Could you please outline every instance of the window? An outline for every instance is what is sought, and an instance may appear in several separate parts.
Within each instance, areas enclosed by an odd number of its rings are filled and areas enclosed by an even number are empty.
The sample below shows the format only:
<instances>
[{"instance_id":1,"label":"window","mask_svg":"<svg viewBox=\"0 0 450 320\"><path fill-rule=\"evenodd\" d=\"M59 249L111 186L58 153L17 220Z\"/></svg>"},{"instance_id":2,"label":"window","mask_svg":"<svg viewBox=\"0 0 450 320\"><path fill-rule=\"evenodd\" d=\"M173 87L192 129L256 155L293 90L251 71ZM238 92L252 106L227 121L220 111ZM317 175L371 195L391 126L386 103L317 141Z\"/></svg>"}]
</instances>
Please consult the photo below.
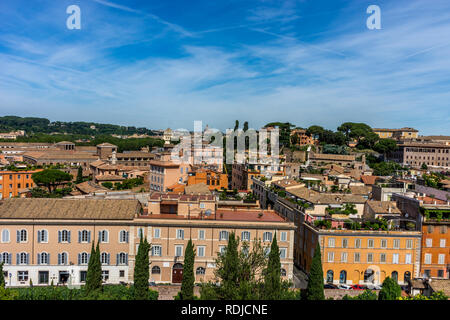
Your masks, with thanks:
<instances>
[{"instance_id":1,"label":"window","mask_svg":"<svg viewBox=\"0 0 450 320\"><path fill-rule=\"evenodd\" d=\"M280 253L280 258L282 259L286 258L286 248L281 248L279 249Z\"/></svg>"},{"instance_id":2,"label":"window","mask_svg":"<svg viewBox=\"0 0 450 320\"><path fill-rule=\"evenodd\" d=\"M438 270L437 275L439 278L443 278L444 276L444 270Z\"/></svg>"},{"instance_id":3,"label":"window","mask_svg":"<svg viewBox=\"0 0 450 320\"><path fill-rule=\"evenodd\" d=\"M106 230L101 230L103 231L99 231L99 241L102 243L108 243L109 239L108 231Z\"/></svg>"},{"instance_id":4,"label":"window","mask_svg":"<svg viewBox=\"0 0 450 320\"><path fill-rule=\"evenodd\" d=\"M117 263L120 265L127 265L128 263L128 254L127 254L123 252L122 252L118 254L117 255Z\"/></svg>"},{"instance_id":5,"label":"window","mask_svg":"<svg viewBox=\"0 0 450 320\"><path fill-rule=\"evenodd\" d=\"M432 247L432 238L427 238L426 241L426 247Z\"/></svg>"},{"instance_id":6,"label":"window","mask_svg":"<svg viewBox=\"0 0 450 320\"><path fill-rule=\"evenodd\" d=\"M24 229L20 230L18 230L17 233L17 242L20 243L27 242L27 231Z\"/></svg>"},{"instance_id":7,"label":"window","mask_svg":"<svg viewBox=\"0 0 450 320\"><path fill-rule=\"evenodd\" d=\"M109 271L107 270L102 270L102 279L103 281L107 281L109 278Z\"/></svg>"},{"instance_id":8,"label":"window","mask_svg":"<svg viewBox=\"0 0 450 320\"><path fill-rule=\"evenodd\" d=\"M406 254L405 257L405 263L407 264L411 264L411 254Z\"/></svg>"},{"instance_id":9,"label":"window","mask_svg":"<svg viewBox=\"0 0 450 320\"><path fill-rule=\"evenodd\" d=\"M28 260L29 254L27 253L21 252L23 253L18 253L17 256L17 260L18 264L28 264Z\"/></svg>"},{"instance_id":10,"label":"window","mask_svg":"<svg viewBox=\"0 0 450 320\"><path fill-rule=\"evenodd\" d=\"M283 242L287 241L287 232L281 232L280 235L280 241L284 241Z\"/></svg>"},{"instance_id":11,"label":"window","mask_svg":"<svg viewBox=\"0 0 450 320\"><path fill-rule=\"evenodd\" d=\"M394 271L391 273L391 277L397 284L398 280L398 273L397 271Z\"/></svg>"},{"instance_id":12,"label":"window","mask_svg":"<svg viewBox=\"0 0 450 320\"><path fill-rule=\"evenodd\" d=\"M102 252L101 255L101 260L100 258L101 264L108 265L110 264L110 254L105 252Z\"/></svg>"},{"instance_id":13,"label":"window","mask_svg":"<svg viewBox=\"0 0 450 320\"><path fill-rule=\"evenodd\" d=\"M9 264L11 264L11 254L7 252L3 252L0 256L0 263Z\"/></svg>"},{"instance_id":14,"label":"window","mask_svg":"<svg viewBox=\"0 0 450 320\"><path fill-rule=\"evenodd\" d=\"M424 261L425 259L425 264L431 264L432 256L431 254L427 253L426 253L424 257L425 258Z\"/></svg>"},{"instance_id":15,"label":"window","mask_svg":"<svg viewBox=\"0 0 450 320\"><path fill-rule=\"evenodd\" d=\"M196 275L205 275L205 268L201 267L198 267L196 270Z\"/></svg>"},{"instance_id":16,"label":"window","mask_svg":"<svg viewBox=\"0 0 450 320\"><path fill-rule=\"evenodd\" d=\"M200 240L205 240L205 230L199 230L198 232L199 236L198 235L199 239Z\"/></svg>"},{"instance_id":17,"label":"window","mask_svg":"<svg viewBox=\"0 0 450 320\"><path fill-rule=\"evenodd\" d=\"M161 274L161 270L159 266L155 266L153 267L152 268L151 273L154 274Z\"/></svg>"},{"instance_id":18,"label":"window","mask_svg":"<svg viewBox=\"0 0 450 320\"><path fill-rule=\"evenodd\" d=\"M372 253L368 253L367 256L367 262L369 263L373 262L373 254Z\"/></svg>"},{"instance_id":19,"label":"window","mask_svg":"<svg viewBox=\"0 0 450 320\"><path fill-rule=\"evenodd\" d=\"M152 256L161 256L161 246L159 245L155 245L153 246L152 247L151 252Z\"/></svg>"},{"instance_id":20,"label":"window","mask_svg":"<svg viewBox=\"0 0 450 320\"><path fill-rule=\"evenodd\" d=\"M374 240L372 239L368 239L368 248L373 248L374 246Z\"/></svg>"},{"instance_id":21,"label":"window","mask_svg":"<svg viewBox=\"0 0 450 320\"><path fill-rule=\"evenodd\" d=\"M400 247L400 240L398 239L394 239L393 242L393 248L395 249L399 249Z\"/></svg>"},{"instance_id":22,"label":"window","mask_svg":"<svg viewBox=\"0 0 450 320\"><path fill-rule=\"evenodd\" d=\"M413 245L413 240L409 239L406 241L406 248L408 249L412 249Z\"/></svg>"},{"instance_id":23,"label":"window","mask_svg":"<svg viewBox=\"0 0 450 320\"><path fill-rule=\"evenodd\" d=\"M229 235L228 231L220 231L219 236L219 241L226 240L228 240Z\"/></svg>"},{"instance_id":24,"label":"window","mask_svg":"<svg viewBox=\"0 0 450 320\"><path fill-rule=\"evenodd\" d=\"M439 254L438 259L438 264L444 264L445 262L445 254Z\"/></svg>"},{"instance_id":25,"label":"window","mask_svg":"<svg viewBox=\"0 0 450 320\"><path fill-rule=\"evenodd\" d=\"M392 259L392 263L394 264L398 264L399 262L399 254L395 253L394 252Z\"/></svg>"},{"instance_id":26,"label":"window","mask_svg":"<svg viewBox=\"0 0 450 320\"><path fill-rule=\"evenodd\" d=\"M124 230L121 230L119 233L119 242L122 243L128 243L129 239L129 232Z\"/></svg>"},{"instance_id":27,"label":"window","mask_svg":"<svg viewBox=\"0 0 450 320\"><path fill-rule=\"evenodd\" d=\"M328 246L332 248L336 247L335 246L335 238L329 238L328 241Z\"/></svg>"},{"instance_id":28,"label":"window","mask_svg":"<svg viewBox=\"0 0 450 320\"><path fill-rule=\"evenodd\" d=\"M219 246L219 250L220 254L224 254L226 247L227 246Z\"/></svg>"},{"instance_id":29,"label":"window","mask_svg":"<svg viewBox=\"0 0 450 320\"><path fill-rule=\"evenodd\" d=\"M200 257L204 257L205 255L205 246L197 246L197 256Z\"/></svg>"},{"instance_id":30,"label":"window","mask_svg":"<svg viewBox=\"0 0 450 320\"><path fill-rule=\"evenodd\" d=\"M86 282L87 276L87 271L80 271L80 282Z\"/></svg>"},{"instance_id":31,"label":"window","mask_svg":"<svg viewBox=\"0 0 450 320\"><path fill-rule=\"evenodd\" d=\"M355 248L360 248L361 246L361 239L355 239Z\"/></svg>"},{"instance_id":32,"label":"window","mask_svg":"<svg viewBox=\"0 0 450 320\"><path fill-rule=\"evenodd\" d=\"M268 257L270 253L270 247L265 247L264 249L264 253L266 257Z\"/></svg>"},{"instance_id":33,"label":"window","mask_svg":"<svg viewBox=\"0 0 450 320\"><path fill-rule=\"evenodd\" d=\"M447 232L447 226L443 225L445 226L441 226L440 229L440 233L442 234L446 234Z\"/></svg>"},{"instance_id":34,"label":"window","mask_svg":"<svg viewBox=\"0 0 450 320\"><path fill-rule=\"evenodd\" d=\"M334 252L329 252L328 255L328 260L326 261L330 262L334 262Z\"/></svg>"},{"instance_id":35,"label":"window","mask_svg":"<svg viewBox=\"0 0 450 320\"><path fill-rule=\"evenodd\" d=\"M347 248L348 246L348 239L344 238L343 240L342 238L342 248Z\"/></svg>"},{"instance_id":36,"label":"window","mask_svg":"<svg viewBox=\"0 0 450 320\"><path fill-rule=\"evenodd\" d=\"M342 252L341 255L341 262L346 263L347 261L347 252Z\"/></svg>"},{"instance_id":37,"label":"window","mask_svg":"<svg viewBox=\"0 0 450 320\"><path fill-rule=\"evenodd\" d=\"M70 243L70 231L66 230L61 230L63 231L58 231L58 242L61 243Z\"/></svg>"},{"instance_id":38,"label":"window","mask_svg":"<svg viewBox=\"0 0 450 320\"><path fill-rule=\"evenodd\" d=\"M332 283L333 281L334 274L332 270L328 270L326 276L326 282L328 283Z\"/></svg>"},{"instance_id":39,"label":"window","mask_svg":"<svg viewBox=\"0 0 450 320\"><path fill-rule=\"evenodd\" d=\"M183 246L181 245L176 245L175 248L175 255L179 257L183 256Z\"/></svg>"},{"instance_id":40,"label":"window","mask_svg":"<svg viewBox=\"0 0 450 320\"><path fill-rule=\"evenodd\" d=\"M49 278L49 272L47 271L39 271L38 274L38 283L41 284L48 284Z\"/></svg>"},{"instance_id":41,"label":"window","mask_svg":"<svg viewBox=\"0 0 450 320\"><path fill-rule=\"evenodd\" d=\"M242 241L250 241L250 232L248 231L243 231L241 235Z\"/></svg>"},{"instance_id":42,"label":"window","mask_svg":"<svg viewBox=\"0 0 450 320\"><path fill-rule=\"evenodd\" d=\"M18 271L18 281L21 282L28 281L28 271Z\"/></svg>"},{"instance_id":43,"label":"window","mask_svg":"<svg viewBox=\"0 0 450 320\"><path fill-rule=\"evenodd\" d=\"M88 253L84 252L80 254L79 255L79 265L84 265L88 264L89 258L90 255Z\"/></svg>"},{"instance_id":44,"label":"window","mask_svg":"<svg viewBox=\"0 0 450 320\"><path fill-rule=\"evenodd\" d=\"M159 228L155 228L154 231L154 238L159 239L160 237L160 230Z\"/></svg>"},{"instance_id":45,"label":"window","mask_svg":"<svg viewBox=\"0 0 450 320\"><path fill-rule=\"evenodd\" d=\"M431 225L429 225L427 229L428 233L433 233L434 229L435 228Z\"/></svg>"},{"instance_id":46,"label":"window","mask_svg":"<svg viewBox=\"0 0 450 320\"><path fill-rule=\"evenodd\" d=\"M137 227L137 232L136 237L140 239L142 237L144 237L145 231L144 233L144 228L140 227L138 229Z\"/></svg>"},{"instance_id":47,"label":"window","mask_svg":"<svg viewBox=\"0 0 450 320\"><path fill-rule=\"evenodd\" d=\"M263 235L263 241L266 242L271 242L272 240L272 233L270 232L264 232Z\"/></svg>"},{"instance_id":48,"label":"window","mask_svg":"<svg viewBox=\"0 0 450 320\"><path fill-rule=\"evenodd\" d=\"M440 246L441 248L445 248L446 246L446 239L440 239Z\"/></svg>"},{"instance_id":49,"label":"window","mask_svg":"<svg viewBox=\"0 0 450 320\"><path fill-rule=\"evenodd\" d=\"M386 239L382 239L381 242L381 248L387 248L387 240Z\"/></svg>"},{"instance_id":50,"label":"window","mask_svg":"<svg viewBox=\"0 0 450 320\"><path fill-rule=\"evenodd\" d=\"M40 264L49 264L49 256L51 256L47 253L44 252L37 255L37 263Z\"/></svg>"},{"instance_id":51,"label":"window","mask_svg":"<svg viewBox=\"0 0 450 320\"><path fill-rule=\"evenodd\" d=\"M205 203L200 203L200 208L203 209L205 208Z\"/></svg>"},{"instance_id":52,"label":"window","mask_svg":"<svg viewBox=\"0 0 450 320\"><path fill-rule=\"evenodd\" d=\"M87 243L90 242L90 231L84 230L80 231L79 232L79 242L83 243Z\"/></svg>"},{"instance_id":53,"label":"window","mask_svg":"<svg viewBox=\"0 0 450 320\"><path fill-rule=\"evenodd\" d=\"M354 262L360 262L360 253L355 253L354 256Z\"/></svg>"},{"instance_id":54,"label":"window","mask_svg":"<svg viewBox=\"0 0 450 320\"><path fill-rule=\"evenodd\" d=\"M179 239L184 240L184 230L182 229L177 229L176 234L176 238Z\"/></svg>"},{"instance_id":55,"label":"window","mask_svg":"<svg viewBox=\"0 0 450 320\"><path fill-rule=\"evenodd\" d=\"M58 254L58 265L64 265L68 264L68 254L66 252L62 252L64 253Z\"/></svg>"},{"instance_id":56,"label":"window","mask_svg":"<svg viewBox=\"0 0 450 320\"><path fill-rule=\"evenodd\" d=\"M2 232L2 241L3 243L7 243L10 242L10 233L8 229L3 229Z\"/></svg>"}]
</instances>

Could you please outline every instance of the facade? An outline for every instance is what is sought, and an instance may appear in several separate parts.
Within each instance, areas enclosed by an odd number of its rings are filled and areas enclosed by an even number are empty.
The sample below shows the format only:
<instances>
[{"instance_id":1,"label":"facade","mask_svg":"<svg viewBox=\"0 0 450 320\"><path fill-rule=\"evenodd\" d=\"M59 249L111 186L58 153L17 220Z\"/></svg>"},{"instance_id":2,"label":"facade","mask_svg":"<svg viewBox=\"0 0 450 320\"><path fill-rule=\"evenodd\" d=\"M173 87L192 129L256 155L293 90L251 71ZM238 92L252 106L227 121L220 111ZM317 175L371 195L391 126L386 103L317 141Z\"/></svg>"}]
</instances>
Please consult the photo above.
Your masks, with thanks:
<instances>
[{"instance_id":1,"label":"facade","mask_svg":"<svg viewBox=\"0 0 450 320\"><path fill-rule=\"evenodd\" d=\"M191 167L189 163L170 161L170 155L165 155L158 160L150 160L150 171L149 176L150 190L162 192L166 192L168 188L176 184L181 183L186 183L188 179L188 174L190 171Z\"/></svg>"},{"instance_id":2,"label":"facade","mask_svg":"<svg viewBox=\"0 0 450 320\"><path fill-rule=\"evenodd\" d=\"M417 138L418 136L418 130L411 128L392 129L378 128L372 128L373 132L377 134L380 138L384 139L388 138L397 139L410 139Z\"/></svg>"},{"instance_id":3,"label":"facade","mask_svg":"<svg viewBox=\"0 0 450 320\"><path fill-rule=\"evenodd\" d=\"M178 198L169 198L176 210L167 212L166 195L153 194L149 200L149 209L144 209L138 200L56 199L5 199L0 206L0 258L4 264L6 286L29 286L30 279L36 285L63 284L80 285L84 283L92 243L100 239L100 245L104 283L132 283L135 258L139 243L139 235L143 234L153 246L150 255L150 280L159 283L180 283L182 279L183 257L188 240L193 240L197 254L194 267L196 282L207 281L213 278L217 253L222 251L226 246L228 237L232 232L249 243L251 248L254 238L261 239L264 247L269 248L273 237L276 232L280 251L281 265L283 278L292 279L293 269L292 242L294 226L272 211L250 210L215 210L215 201L207 196L190 196L182 195ZM211 214L203 214L207 208L211 209Z\"/></svg>"},{"instance_id":4,"label":"facade","mask_svg":"<svg viewBox=\"0 0 450 320\"><path fill-rule=\"evenodd\" d=\"M323 154L311 152L308 157L308 164L312 165L331 164L329 163L336 164L337 164L341 166L350 166L356 162L356 159L355 155L349 155L327 154Z\"/></svg>"},{"instance_id":5,"label":"facade","mask_svg":"<svg viewBox=\"0 0 450 320\"><path fill-rule=\"evenodd\" d=\"M292 129L291 132L291 140L294 145L302 146L307 145L314 145L318 144L319 141L316 139L307 134L305 129Z\"/></svg>"},{"instance_id":6,"label":"facade","mask_svg":"<svg viewBox=\"0 0 450 320\"><path fill-rule=\"evenodd\" d=\"M187 181L187 185L193 185L197 184L202 183L206 184L211 191L216 189L219 190L223 188L228 190L228 178L226 174L212 170L204 169L199 169L190 173Z\"/></svg>"},{"instance_id":7,"label":"facade","mask_svg":"<svg viewBox=\"0 0 450 320\"><path fill-rule=\"evenodd\" d=\"M399 144L397 151L391 152L388 156L388 160L394 161L405 166L419 168L424 164L429 167L436 168L450 169L450 145L446 144L433 143L429 143L407 142L408 143Z\"/></svg>"},{"instance_id":8,"label":"facade","mask_svg":"<svg viewBox=\"0 0 450 320\"><path fill-rule=\"evenodd\" d=\"M29 188L30 189L36 187L34 182L31 177L33 173L41 171L42 170L35 170L31 171L0 171L0 199L10 198L18 196L21 189Z\"/></svg>"}]
</instances>

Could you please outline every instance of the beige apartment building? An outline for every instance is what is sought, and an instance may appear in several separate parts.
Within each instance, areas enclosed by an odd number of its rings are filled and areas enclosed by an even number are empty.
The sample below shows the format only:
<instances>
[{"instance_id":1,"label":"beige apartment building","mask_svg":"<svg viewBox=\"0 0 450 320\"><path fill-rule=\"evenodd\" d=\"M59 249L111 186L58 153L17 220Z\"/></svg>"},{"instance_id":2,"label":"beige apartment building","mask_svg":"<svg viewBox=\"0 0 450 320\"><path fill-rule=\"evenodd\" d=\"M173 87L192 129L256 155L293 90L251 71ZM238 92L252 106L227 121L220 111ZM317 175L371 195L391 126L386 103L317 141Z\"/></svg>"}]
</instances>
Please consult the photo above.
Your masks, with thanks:
<instances>
[{"instance_id":1,"label":"beige apartment building","mask_svg":"<svg viewBox=\"0 0 450 320\"><path fill-rule=\"evenodd\" d=\"M150 279L158 283L181 283L183 270L184 253L188 240L192 239L196 250L195 271L196 282L207 281L213 278L217 253L225 248L229 236L232 232L250 244L250 249L255 238L260 239L266 250L270 250L271 242L276 232L280 251L282 274L285 279L293 279L293 243L294 225L272 211L254 210L237 210L217 209L214 199L210 196L179 195L178 198L156 193L151 196L148 209L143 207L138 200L50 199L8 199L0 202L0 259L4 264L5 278L7 286L28 286L31 279L34 285L63 284L80 285L85 282L88 261L92 243L100 240L103 283L133 283L134 262L139 243L139 235L144 234L152 246L150 257Z\"/></svg>"},{"instance_id":2,"label":"beige apartment building","mask_svg":"<svg viewBox=\"0 0 450 320\"><path fill-rule=\"evenodd\" d=\"M447 144L431 143L408 142L403 144L399 144L397 150L388 155L388 160L394 161L403 165L415 168L419 168L424 164L430 167L450 169L450 145Z\"/></svg>"}]
</instances>

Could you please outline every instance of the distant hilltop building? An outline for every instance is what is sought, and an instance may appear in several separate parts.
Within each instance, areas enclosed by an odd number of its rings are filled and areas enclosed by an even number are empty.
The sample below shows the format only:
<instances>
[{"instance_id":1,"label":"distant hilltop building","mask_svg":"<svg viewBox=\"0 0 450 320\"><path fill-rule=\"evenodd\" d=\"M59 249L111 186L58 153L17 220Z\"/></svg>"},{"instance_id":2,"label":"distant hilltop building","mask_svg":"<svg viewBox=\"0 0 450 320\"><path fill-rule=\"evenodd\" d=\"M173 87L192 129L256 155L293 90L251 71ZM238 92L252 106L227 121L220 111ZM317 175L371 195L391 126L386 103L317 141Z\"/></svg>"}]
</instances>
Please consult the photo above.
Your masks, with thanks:
<instances>
[{"instance_id":1,"label":"distant hilltop building","mask_svg":"<svg viewBox=\"0 0 450 320\"><path fill-rule=\"evenodd\" d=\"M404 139L411 139L416 138L418 137L418 133L419 131L413 128L405 127L404 128L398 129L375 128L372 129L374 133L376 133L379 137L384 139L389 138L401 140Z\"/></svg>"},{"instance_id":2,"label":"distant hilltop building","mask_svg":"<svg viewBox=\"0 0 450 320\"><path fill-rule=\"evenodd\" d=\"M11 139L16 140L18 136L25 136L25 131L23 130L17 130L19 131L14 131L7 133L0 133L0 139Z\"/></svg>"},{"instance_id":3,"label":"distant hilltop building","mask_svg":"<svg viewBox=\"0 0 450 320\"><path fill-rule=\"evenodd\" d=\"M166 144L170 144L171 141L173 137L173 133L172 129L168 128L165 131L164 129L163 135L163 139L165 143Z\"/></svg>"}]
</instances>

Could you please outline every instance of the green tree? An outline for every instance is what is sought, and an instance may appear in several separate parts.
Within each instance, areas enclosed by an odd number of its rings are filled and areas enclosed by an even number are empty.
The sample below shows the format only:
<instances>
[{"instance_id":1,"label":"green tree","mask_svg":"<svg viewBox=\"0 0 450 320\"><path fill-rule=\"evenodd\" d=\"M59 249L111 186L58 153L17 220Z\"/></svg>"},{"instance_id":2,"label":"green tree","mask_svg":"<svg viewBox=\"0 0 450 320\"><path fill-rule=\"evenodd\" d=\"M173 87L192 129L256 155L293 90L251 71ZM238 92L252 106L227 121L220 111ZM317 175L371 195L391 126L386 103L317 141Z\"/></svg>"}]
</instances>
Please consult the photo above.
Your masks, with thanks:
<instances>
[{"instance_id":1,"label":"green tree","mask_svg":"<svg viewBox=\"0 0 450 320\"><path fill-rule=\"evenodd\" d=\"M309 274L308 284L306 290L306 300L325 300L324 291L324 282L322 265L321 258L321 252L319 242L317 244L312 261Z\"/></svg>"},{"instance_id":2,"label":"green tree","mask_svg":"<svg viewBox=\"0 0 450 320\"><path fill-rule=\"evenodd\" d=\"M183 300L194 300L194 284L195 280L194 269L195 251L191 239L189 239L185 252L183 271L183 277L182 281L180 298Z\"/></svg>"},{"instance_id":3,"label":"green tree","mask_svg":"<svg viewBox=\"0 0 450 320\"><path fill-rule=\"evenodd\" d=\"M81 166L79 167L78 168L78 169L76 181L75 183L78 184L83 182L83 174L82 170L83 171Z\"/></svg>"},{"instance_id":4,"label":"green tree","mask_svg":"<svg viewBox=\"0 0 450 320\"><path fill-rule=\"evenodd\" d=\"M379 293L378 298L378 300L397 300L400 296L401 298L401 288L394 279L393 279L389 277L385 277L387 278L383 281L382 288Z\"/></svg>"},{"instance_id":5,"label":"green tree","mask_svg":"<svg viewBox=\"0 0 450 320\"><path fill-rule=\"evenodd\" d=\"M372 291L373 290L366 289L363 293L353 297L346 294L342 299L343 300L377 300L377 296L376 292Z\"/></svg>"},{"instance_id":6,"label":"green tree","mask_svg":"<svg viewBox=\"0 0 450 320\"><path fill-rule=\"evenodd\" d=\"M217 274L222 281L219 292L222 299L231 300L238 298L237 297L239 285L239 268L238 249L239 241L233 232L229 236L227 247L225 248L225 252L221 255L222 259L221 264L216 270Z\"/></svg>"},{"instance_id":7,"label":"green tree","mask_svg":"<svg viewBox=\"0 0 450 320\"><path fill-rule=\"evenodd\" d=\"M100 256L99 241L96 246L98 247L94 248L94 240L92 244L91 252L88 264L86 283L85 289L88 296L98 294L102 287L102 274Z\"/></svg>"},{"instance_id":8,"label":"green tree","mask_svg":"<svg viewBox=\"0 0 450 320\"><path fill-rule=\"evenodd\" d=\"M238 130L239 126L239 120L235 120L235 124L234 131Z\"/></svg>"},{"instance_id":9,"label":"green tree","mask_svg":"<svg viewBox=\"0 0 450 320\"><path fill-rule=\"evenodd\" d=\"M3 271L3 264L5 263L1 262L0 265L0 286L1 288L5 288L5 281Z\"/></svg>"},{"instance_id":10,"label":"green tree","mask_svg":"<svg viewBox=\"0 0 450 320\"><path fill-rule=\"evenodd\" d=\"M71 181L73 177L72 175L59 170L53 169L45 169L45 170L38 172L32 174L32 178L35 183L39 186L44 186L48 188L49 193L55 190L57 186L65 183Z\"/></svg>"},{"instance_id":11,"label":"green tree","mask_svg":"<svg viewBox=\"0 0 450 320\"><path fill-rule=\"evenodd\" d=\"M282 292L281 270L280 255L279 248L277 244L276 233L272 242L270 251L269 255L267 268L264 272L264 298L267 300L279 300L281 296Z\"/></svg>"},{"instance_id":12,"label":"green tree","mask_svg":"<svg viewBox=\"0 0 450 320\"><path fill-rule=\"evenodd\" d=\"M245 121L243 127L243 131L246 132L249 128L249 126L248 121Z\"/></svg>"},{"instance_id":13,"label":"green tree","mask_svg":"<svg viewBox=\"0 0 450 320\"><path fill-rule=\"evenodd\" d=\"M151 247L146 238L145 239L141 231L140 238L140 242L137 253L136 258L134 270L134 276L135 300L147 300L149 296L149 252Z\"/></svg>"},{"instance_id":14,"label":"green tree","mask_svg":"<svg viewBox=\"0 0 450 320\"><path fill-rule=\"evenodd\" d=\"M397 144L395 140L391 139L380 139L374 146L374 150L378 152L383 154L383 159L385 160L387 159L387 155L388 153L396 150L397 148Z\"/></svg>"},{"instance_id":15,"label":"green tree","mask_svg":"<svg viewBox=\"0 0 450 320\"><path fill-rule=\"evenodd\" d=\"M428 169L428 165L427 167L426 163L423 163L421 167L421 169L426 170Z\"/></svg>"}]
</instances>

